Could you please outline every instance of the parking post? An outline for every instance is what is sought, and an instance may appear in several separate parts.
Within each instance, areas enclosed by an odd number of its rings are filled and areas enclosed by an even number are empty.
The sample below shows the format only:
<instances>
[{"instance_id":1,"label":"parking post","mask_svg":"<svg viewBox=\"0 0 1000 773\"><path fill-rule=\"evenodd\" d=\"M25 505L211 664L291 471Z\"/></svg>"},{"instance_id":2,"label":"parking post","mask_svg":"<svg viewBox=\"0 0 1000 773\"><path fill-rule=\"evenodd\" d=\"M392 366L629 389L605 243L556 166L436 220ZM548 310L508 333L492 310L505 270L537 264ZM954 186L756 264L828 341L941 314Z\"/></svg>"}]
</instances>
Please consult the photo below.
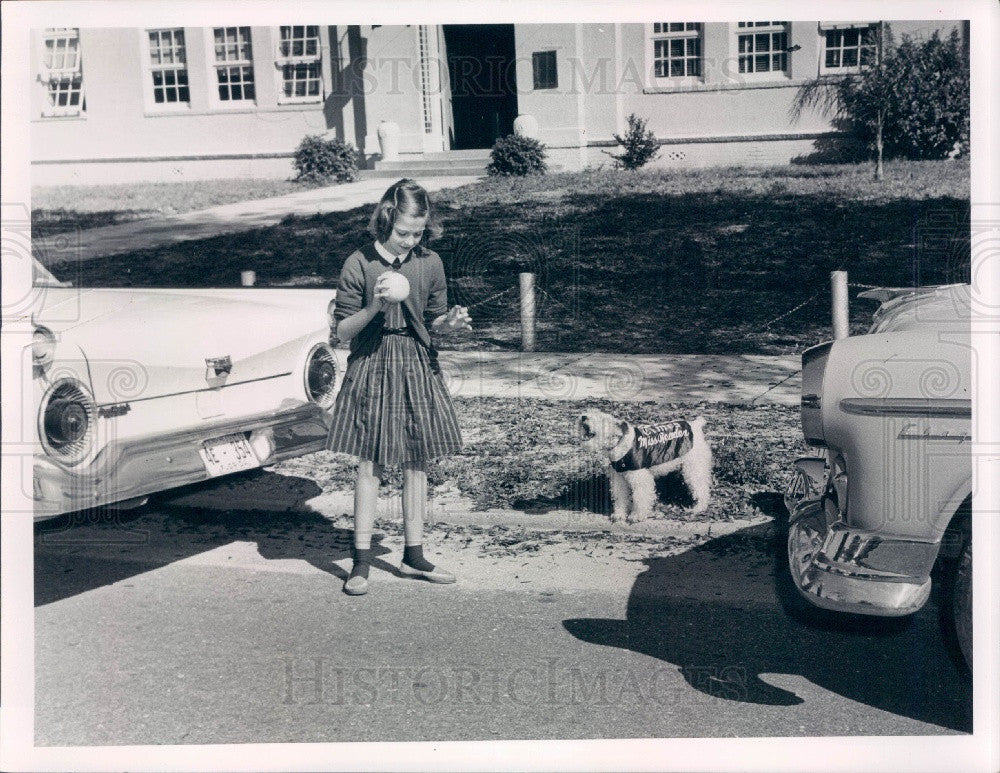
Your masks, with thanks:
<instances>
[{"instance_id":1,"label":"parking post","mask_svg":"<svg viewBox=\"0 0 1000 773\"><path fill-rule=\"evenodd\" d=\"M531 352L535 351L535 323L536 307L534 285L534 274L529 272L519 273L522 341L522 351Z\"/></svg>"},{"instance_id":2,"label":"parking post","mask_svg":"<svg viewBox=\"0 0 1000 773\"><path fill-rule=\"evenodd\" d=\"M834 340L849 337L849 305L847 275L847 271L831 271L833 336Z\"/></svg>"}]
</instances>

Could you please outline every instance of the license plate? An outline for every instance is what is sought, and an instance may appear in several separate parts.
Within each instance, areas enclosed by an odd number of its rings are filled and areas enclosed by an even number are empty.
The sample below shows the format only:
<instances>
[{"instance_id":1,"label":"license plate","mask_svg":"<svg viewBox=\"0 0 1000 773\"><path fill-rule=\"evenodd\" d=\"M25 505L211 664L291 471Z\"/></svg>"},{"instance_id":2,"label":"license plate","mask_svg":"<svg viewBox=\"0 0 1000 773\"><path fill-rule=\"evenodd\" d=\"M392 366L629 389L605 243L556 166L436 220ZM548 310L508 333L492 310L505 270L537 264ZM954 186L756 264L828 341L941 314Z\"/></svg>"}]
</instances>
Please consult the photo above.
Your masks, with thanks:
<instances>
[{"instance_id":1,"label":"license plate","mask_svg":"<svg viewBox=\"0 0 1000 773\"><path fill-rule=\"evenodd\" d=\"M233 434L205 441L199 451L206 469L210 476L214 477L254 468L259 467L260 463L246 437L241 434Z\"/></svg>"}]
</instances>

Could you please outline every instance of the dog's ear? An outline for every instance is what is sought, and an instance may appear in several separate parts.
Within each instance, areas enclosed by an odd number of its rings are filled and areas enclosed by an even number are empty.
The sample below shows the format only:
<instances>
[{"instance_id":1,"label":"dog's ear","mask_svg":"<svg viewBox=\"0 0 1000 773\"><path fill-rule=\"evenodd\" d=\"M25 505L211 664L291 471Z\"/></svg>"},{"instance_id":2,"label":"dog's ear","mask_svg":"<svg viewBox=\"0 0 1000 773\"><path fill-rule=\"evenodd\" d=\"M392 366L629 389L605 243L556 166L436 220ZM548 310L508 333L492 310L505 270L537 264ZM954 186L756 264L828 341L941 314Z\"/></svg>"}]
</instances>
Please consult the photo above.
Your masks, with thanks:
<instances>
[{"instance_id":1,"label":"dog's ear","mask_svg":"<svg viewBox=\"0 0 1000 773\"><path fill-rule=\"evenodd\" d=\"M627 434L629 427L629 422L623 420L618 423L618 427L622 435Z\"/></svg>"}]
</instances>

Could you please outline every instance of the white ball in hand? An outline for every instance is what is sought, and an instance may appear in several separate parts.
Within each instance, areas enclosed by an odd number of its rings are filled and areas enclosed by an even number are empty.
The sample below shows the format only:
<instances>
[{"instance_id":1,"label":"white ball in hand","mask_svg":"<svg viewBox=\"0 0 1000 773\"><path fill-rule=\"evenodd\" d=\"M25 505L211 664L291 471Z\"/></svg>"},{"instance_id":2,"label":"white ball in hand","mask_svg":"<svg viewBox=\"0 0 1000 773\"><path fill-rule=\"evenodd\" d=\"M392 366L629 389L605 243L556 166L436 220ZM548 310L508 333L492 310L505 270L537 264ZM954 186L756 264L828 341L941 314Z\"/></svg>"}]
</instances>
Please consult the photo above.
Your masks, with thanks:
<instances>
[{"instance_id":1,"label":"white ball in hand","mask_svg":"<svg viewBox=\"0 0 1000 773\"><path fill-rule=\"evenodd\" d=\"M410 284L405 276L400 273L393 271L384 273L384 284L386 291L386 300L393 302L401 302L407 298L410 292Z\"/></svg>"}]
</instances>

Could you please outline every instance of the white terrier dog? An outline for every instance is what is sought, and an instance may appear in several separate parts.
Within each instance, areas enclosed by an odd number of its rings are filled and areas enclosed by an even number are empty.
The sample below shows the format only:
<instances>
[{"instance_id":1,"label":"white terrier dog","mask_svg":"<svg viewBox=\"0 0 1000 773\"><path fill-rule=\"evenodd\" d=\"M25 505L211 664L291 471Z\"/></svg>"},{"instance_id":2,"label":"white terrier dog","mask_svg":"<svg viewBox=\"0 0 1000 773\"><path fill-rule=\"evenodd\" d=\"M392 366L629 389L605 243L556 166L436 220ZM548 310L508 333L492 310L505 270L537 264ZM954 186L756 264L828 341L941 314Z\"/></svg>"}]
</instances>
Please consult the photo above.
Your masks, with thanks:
<instances>
[{"instance_id":1,"label":"white terrier dog","mask_svg":"<svg viewBox=\"0 0 1000 773\"><path fill-rule=\"evenodd\" d=\"M703 433L704 419L699 417L692 421L674 421L653 425L634 425L599 411L582 414L577 424L583 447L606 456L609 463L608 471L613 509L611 521L627 518L628 522L642 521L650 515L656 500L655 479L679 469L694 501L691 513L704 512L709 505L712 474L712 451Z\"/></svg>"}]
</instances>

